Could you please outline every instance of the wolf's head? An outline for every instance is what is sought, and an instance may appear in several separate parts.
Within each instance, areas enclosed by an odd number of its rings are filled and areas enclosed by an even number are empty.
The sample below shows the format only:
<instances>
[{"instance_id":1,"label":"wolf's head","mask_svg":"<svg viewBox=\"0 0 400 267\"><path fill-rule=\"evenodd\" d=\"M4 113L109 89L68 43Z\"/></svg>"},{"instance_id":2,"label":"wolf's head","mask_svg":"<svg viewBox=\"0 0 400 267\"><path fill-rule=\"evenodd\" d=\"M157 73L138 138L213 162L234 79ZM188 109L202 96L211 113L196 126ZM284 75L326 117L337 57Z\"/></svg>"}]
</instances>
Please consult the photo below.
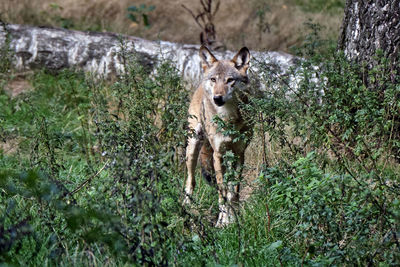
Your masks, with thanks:
<instances>
[{"instance_id":1,"label":"wolf's head","mask_svg":"<svg viewBox=\"0 0 400 267\"><path fill-rule=\"evenodd\" d=\"M238 53L234 56L232 60L217 60L211 52L204 45L200 49L200 57L202 60L202 67L204 71L203 80L204 88L207 94L211 97L214 104L220 107L231 100L235 88L240 91L240 87L248 83L247 70L249 66L250 55L249 50L245 47L241 48Z\"/></svg>"}]
</instances>

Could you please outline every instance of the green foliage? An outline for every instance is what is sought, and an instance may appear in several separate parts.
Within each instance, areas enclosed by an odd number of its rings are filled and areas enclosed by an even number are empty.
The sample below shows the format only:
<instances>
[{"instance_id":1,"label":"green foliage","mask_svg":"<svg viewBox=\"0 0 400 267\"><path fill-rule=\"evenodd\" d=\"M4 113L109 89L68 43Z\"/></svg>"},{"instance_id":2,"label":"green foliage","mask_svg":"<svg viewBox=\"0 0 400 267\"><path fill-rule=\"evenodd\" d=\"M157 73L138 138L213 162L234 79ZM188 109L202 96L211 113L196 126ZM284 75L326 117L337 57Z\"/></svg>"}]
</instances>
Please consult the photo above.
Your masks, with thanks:
<instances>
[{"instance_id":1,"label":"green foliage","mask_svg":"<svg viewBox=\"0 0 400 267\"><path fill-rule=\"evenodd\" d=\"M84 255L86 250L99 262L105 262L109 256L117 256L112 264L125 263L168 265L184 244L190 247L191 237L180 234L186 231L190 217L180 204L182 183L184 179L182 165L184 158L182 154L186 139L188 92L184 90L174 69L166 62L159 65L155 75L149 75L149 69L141 67L123 48L127 73L121 76L109 87L105 81L86 77L81 73L64 71L54 76L41 71L30 79L36 90L27 92L16 98L12 98L2 91L0 105L5 112L0 115L2 123L1 136L6 140L19 138L18 149L15 153L7 154L1 151L0 176L1 211L0 224L0 261L19 265L63 262L70 265L77 257L69 254L74 247L79 246L82 264L86 262Z\"/></svg>"},{"instance_id":2,"label":"green foliage","mask_svg":"<svg viewBox=\"0 0 400 267\"><path fill-rule=\"evenodd\" d=\"M96 93L94 119L97 130L96 136L101 140L100 148L105 158L110 161L109 172L112 178L107 185L108 190L104 192L108 197L106 206L117 215L122 216L123 224L119 230L128 246L132 259L139 264L168 264L170 249L179 238L174 231L175 227L169 228L170 225L181 225L178 216L182 209L178 200L181 194L179 190L183 181L180 150L182 150L185 143L185 123L187 115L186 109L181 106L188 102L188 96L180 83L180 79L169 64L165 63L159 66L155 77L148 75L147 70L137 63L127 64L127 71L112 87L112 98L93 87ZM108 102L109 108L104 110L104 103Z\"/></svg>"},{"instance_id":3,"label":"green foliage","mask_svg":"<svg viewBox=\"0 0 400 267\"><path fill-rule=\"evenodd\" d=\"M11 71L11 61L13 54L10 48L9 47L10 41L11 43L10 35L7 31L5 35L5 40L4 44L0 48L0 88L4 87L6 82L10 75ZM0 27L5 28L6 24L0 19Z\"/></svg>"},{"instance_id":4,"label":"green foliage","mask_svg":"<svg viewBox=\"0 0 400 267\"><path fill-rule=\"evenodd\" d=\"M264 187L263 201L269 204L269 208L272 215L272 227L279 223L279 230L274 233L285 238L286 240L284 248L288 251L281 251L283 261L289 255L309 265L319 264L330 265L352 264L356 263L362 265L367 262L384 262L389 254L392 261L397 249L395 241L390 239L392 223L384 218L380 207L369 202L372 193L369 188L360 186L347 174L341 174L324 173L315 163L315 154L311 153L304 158L301 158L297 161L284 172L266 168L260 180ZM388 203L388 210L384 213L393 213L396 208ZM382 232L376 226L378 220L381 229L387 229ZM373 197L382 197L378 194Z\"/></svg>"},{"instance_id":5,"label":"green foliage","mask_svg":"<svg viewBox=\"0 0 400 267\"><path fill-rule=\"evenodd\" d=\"M1 226L5 235L1 235L0 242L2 246L0 256L0 260L19 265L34 264L39 264L47 258L50 262L60 256L61 240L70 235L69 228L66 228L66 221L82 208L69 204L77 202L66 195L68 191L67 181L73 177L76 183L88 173L88 166L76 152L80 152L88 145L80 128L84 125L77 118L80 113L88 112L88 88L82 85L84 75L67 71L55 76L41 72L31 77L31 82L38 90L31 92L26 92L16 98L11 98L2 90L0 100L0 106L4 112L0 115L1 125L1 135L3 140L16 140L19 147L14 153L6 154L0 150L0 178ZM71 242L77 241L72 237Z\"/></svg>"},{"instance_id":6,"label":"green foliage","mask_svg":"<svg viewBox=\"0 0 400 267\"><path fill-rule=\"evenodd\" d=\"M218 213L216 189L200 181L194 194L192 208L182 206L182 187L185 176L184 151L187 134L187 110L189 96L174 68L167 62L160 62L156 65L143 67L138 59L121 44L126 72L112 82L86 76L82 72L65 71L55 74L40 71L27 78L34 89L13 98L3 89L7 81L0 85L0 144L14 140L18 148L10 152L0 149L0 262L15 265L132 265L285 266L398 265L400 261L399 242L400 201L399 196L399 86L393 82L390 62L378 55L380 64L370 71L347 61L343 54L326 47L330 43L318 39L318 27L312 24L312 33L298 52L305 57L293 71L298 77L295 86L289 76L279 76L276 67L259 62L260 81L273 88L250 98L250 104L242 104L245 118L256 124L255 138L268 132L268 146L263 144L267 161L258 175L252 196L237 211L234 223L222 229L213 228ZM245 182L239 176L240 171L234 167L238 160L231 151L224 155L225 181L232 184ZM243 135L227 123L216 117L214 121L221 132L242 141ZM2 73L10 71L8 64Z\"/></svg>"},{"instance_id":7,"label":"green foliage","mask_svg":"<svg viewBox=\"0 0 400 267\"><path fill-rule=\"evenodd\" d=\"M250 142L248 135L248 133L239 131L236 127L234 123L225 121L221 118L218 116L216 116L212 118L212 122L216 124L217 126L217 131L221 133L225 136L229 136L233 138L233 143L236 143L240 141L246 142Z\"/></svg>"},{"instance_id":8,"label":"green foliage","mask_svg":"<svg viewBox=\"0 0 400 267\"><path fill-rule=\"evenodd\" d=\"M400 226L397 208L399 190L398 163L398 144L400 137L396 130L399 126L399 111L398 106L399 86L392 81L390 62L383 56L375 68L369 70L348 61L341 52L323 49L325 43L317 37L317 28L313 27L312 35L308 38L299 52L308 59L300 61L298 66L291 71L300 79L295 85L275 74L279 72L270 66L259 64L269 75L265 75L266 81L280 82L281 86L265 93L262 98L254 99L250 109L253 114L263 113L261 127L269 134L271 143L279 144L281 151L279 159L270 158L275 164L261 173L261 182L265 191L261 195L271 212L272 228L274 219L278 225L274 234L283 242L280 259L288 264L332 265L353 264L361 265L382 263L395 265L399 263L398 231Z\"/></svg>"},{"instance_id":9,"label":"green foliage","mask_svg":"<svg viewBox=\"0 0 400 267\"><path fill-rule=\"evenodd\" d=\"M154 10L156 6L152 5L148 6L146 4L142 4L139 6L133 5L128 7L127 10L129 12L127 16L131 21L138 23L140 22L140 19L137 18L140 17L143 22L144 26L148 28L149 27L151 26L150 21L149 23L148 13Z\"/></svg>"}]
</instances>

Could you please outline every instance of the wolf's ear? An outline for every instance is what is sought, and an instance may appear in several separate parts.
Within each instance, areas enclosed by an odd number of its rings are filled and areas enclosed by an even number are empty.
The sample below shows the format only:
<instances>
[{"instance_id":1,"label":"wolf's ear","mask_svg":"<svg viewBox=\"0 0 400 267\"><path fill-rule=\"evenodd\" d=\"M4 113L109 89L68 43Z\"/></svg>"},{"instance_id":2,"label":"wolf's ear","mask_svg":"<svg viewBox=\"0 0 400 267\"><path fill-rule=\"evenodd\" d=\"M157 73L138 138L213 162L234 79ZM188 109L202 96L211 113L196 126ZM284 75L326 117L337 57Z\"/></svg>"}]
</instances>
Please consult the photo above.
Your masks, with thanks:
<instances>
[{"instance_id":1,"label":"wolf's ear","mask_svg":"<svg viewBox=\"0 0 400 267\"><path fill-rule=\"evenodd\" d=\"M250 57L250 53L247 47L244 47L240 49L240 50L234 57L232 60L232 61L235 65L235 66L238 70L242 70L247 71L247 70L249 66Z\"/></svg>"},{"instance_id":2,"label":"wolf's ear","mask_svg":"<svg viewBox=\"0 0 400 267\"><path fill-rule=\"evenodd\" d=\"M210 67L211 67L214 62L218 61L206 46L202 45L199 51L200 58L202 59L202 66L203 70L205 70Z\"/></svg>"}]
</instances>

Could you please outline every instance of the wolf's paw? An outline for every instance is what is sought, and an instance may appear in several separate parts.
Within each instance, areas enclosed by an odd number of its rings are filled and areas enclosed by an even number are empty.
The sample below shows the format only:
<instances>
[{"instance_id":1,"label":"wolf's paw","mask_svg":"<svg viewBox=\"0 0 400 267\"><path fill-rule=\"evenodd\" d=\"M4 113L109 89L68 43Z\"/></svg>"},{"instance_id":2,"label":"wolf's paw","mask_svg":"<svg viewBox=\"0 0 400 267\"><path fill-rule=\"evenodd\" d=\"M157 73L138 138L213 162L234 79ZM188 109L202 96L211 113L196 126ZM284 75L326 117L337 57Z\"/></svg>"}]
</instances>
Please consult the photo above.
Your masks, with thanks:
<instances>
[{"instance_id":1,"label":"wolf's paw","mask_svg":"<svg viewBox=\"0 0 400 267\"><path fill-rule=\"evenodd\" d=\"M220 211L217 222L215 226L215 227L220 228L222 228L234 222L234 218L233 211L225 205L220 205L219 210L220 208Z\"/></svg>"},{"instance_id":2,"label":"wolf's paw","mask_svg":"<svg viewBox=\"0 0 400 267\"><path fill-rule=\"evenodd\" d=\"M192 201L191 200L191 196L190 196L186 194L183 201L183 205L187 205L187 206L191 205Z\"/></svg>"}]
</instances>

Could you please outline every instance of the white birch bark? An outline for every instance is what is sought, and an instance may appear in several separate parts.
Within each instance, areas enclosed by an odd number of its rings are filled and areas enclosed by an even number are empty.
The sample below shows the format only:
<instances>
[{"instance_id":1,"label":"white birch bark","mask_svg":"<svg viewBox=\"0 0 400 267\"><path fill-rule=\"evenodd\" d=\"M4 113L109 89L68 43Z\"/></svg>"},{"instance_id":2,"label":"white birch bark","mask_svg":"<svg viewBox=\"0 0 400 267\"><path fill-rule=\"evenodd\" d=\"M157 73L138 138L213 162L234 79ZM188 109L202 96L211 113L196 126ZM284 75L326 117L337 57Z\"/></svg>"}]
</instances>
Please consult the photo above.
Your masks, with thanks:
<instances>
[{"instance_id":1,"label":"white birch bark","mask_svg":"<svg viewBox=\"0 0 400 267\"><path fill-rule=\"evenodd\" d=\"M65 68L79 68L85 71L106 76L123 73L124 68L122 52L135 54L140 63L152 66L165 59L170 60L182 75L183 79L189 82L194 88L199 83L201 75L200 59L198 55L199 45L181 44L162 41L150 41L135 37L110 33L86 32L44 27L40 27L24 25L7 24L0 26L0 46L8 45L13 54L13 64L18 69L29 69L46 68L50 70L59 70ZM294 57L288 54L279 52L261 52L251 51L252 57L252 72L258 74L259 69L259 63L274 69L277 75L284 74L296 61ZM216 58L231 58L236 53L230 50L225 52L215 52Z\"/></svg>"}]
</instances>

